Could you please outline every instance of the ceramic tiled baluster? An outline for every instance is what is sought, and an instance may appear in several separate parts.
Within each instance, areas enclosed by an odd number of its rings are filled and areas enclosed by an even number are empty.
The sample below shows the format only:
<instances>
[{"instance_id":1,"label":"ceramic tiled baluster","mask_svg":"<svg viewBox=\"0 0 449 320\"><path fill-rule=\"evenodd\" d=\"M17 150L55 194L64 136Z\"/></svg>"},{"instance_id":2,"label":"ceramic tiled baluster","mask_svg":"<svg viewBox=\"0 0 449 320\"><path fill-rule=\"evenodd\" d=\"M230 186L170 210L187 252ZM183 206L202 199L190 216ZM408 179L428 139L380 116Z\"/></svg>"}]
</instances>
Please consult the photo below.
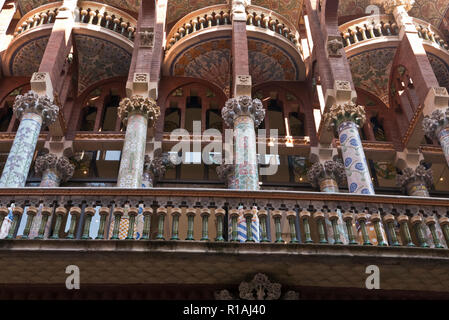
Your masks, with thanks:
<instances>
[{"instance_id":1,"label":"ceramic tiled baluster","mask_svg":"<svg viewBox=\"0 0 449 320\"><path fill-rule=\"evenodd\" d=\"M60 108L54 104L52 99L47 96L41 96L33 91L29 91L23 95L18 95L15 100L13 108L16 116L21 121L18 129L0 180L0 187L24 187L31 163L41 128L51 124L55 122Z\"/></svg>"}]
</instances>

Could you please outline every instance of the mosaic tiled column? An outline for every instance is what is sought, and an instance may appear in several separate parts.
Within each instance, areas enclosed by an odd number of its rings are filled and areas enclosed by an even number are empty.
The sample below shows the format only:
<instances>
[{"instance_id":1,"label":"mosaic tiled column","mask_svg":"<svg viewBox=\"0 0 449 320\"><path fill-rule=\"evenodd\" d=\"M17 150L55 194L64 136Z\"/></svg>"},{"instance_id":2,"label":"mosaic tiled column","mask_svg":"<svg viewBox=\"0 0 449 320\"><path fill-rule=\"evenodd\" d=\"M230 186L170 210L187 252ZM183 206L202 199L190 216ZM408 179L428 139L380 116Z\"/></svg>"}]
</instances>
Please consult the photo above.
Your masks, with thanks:
<instances>
[{"instance_id":1,"label":"mosaic tiled column","mask_svg":"<svg viewBox=\"0 0 449 320\"><path fill-rule=\"evenodd\" d=\"M344 165L341 161L337 160L335 161L329 160L322 164L318 162L313 165L308 172L308 179L311 184L315 188L319 187L321 192L331 193L334 192L339 192L339 185L343 185L346 181L346 177Z\"/></svg>"},{"instance_id":2,"label":"mosaic tiled column","mask_svg":"<svg viewBox=\"0 0 449 320\"><path fill-rule=\"evenodd\" d=\"M148 155L145 156L144 169L142 180L142 187L149 188L153 187L155 182L160 179L163 178L167 169L174 167L174 166L170 160L168 153L164 153L155 155L152 160Z\"/></svg>"},{"instance_id":3,"label":"mosaic tiled column","mask_svg":"<svg viewBox=\"0 0 449 320\"><path fill-rule=\"evenodd\" d=\"M397 184L404 189L409 196L429 197L429 190L433 184L433 179L432 170L427 168L422 165L420 165L414 170L410 168L406 168L402 170L402 174L397 175Z\"/></svg>"},{"instance_id":4,"label":"mosaic tiled column","mask_svg":"<svg viewBox=\"0 0 449 320\"><path fill-rule=\"evenodd\" d=\"M438 139L440 143L444 153L448 165L449 167L449 107L445 109L438 109L434 110L430 116L426 116L423 121L423 126L425 134L431 139Z\"/></svg>"},{"instance_id":5,"label":"mosaic tiled column","mask_svg":"<svg viewBox=\"0 0 449 320\"><path fill-rule=\"evenodd\" d=\"M35 172L42 175L42 179L40 185L42 187L58 187L60 183L66 181L72 177L74 173L75 166L71 163L67 157L63 156L58 158L55 154L49 153L38 157L35 162Z\"/></svg>"},{"instance_id":6,"label":"mosaic tiled column","mask_svg":"<svg viewBox=\"0 0 449 320\"><path fill-rule=\"evenodd\" d=\"M328 128L335 128L339 137L344 164L350 193L365 194L375 194L369 170L364 152L359 133L358 128L363 125L365 118L365 111L363 106L359 106L351 102L333 105L328 113L324 115L324 120Z\"/></svg>"},{"instance_id":7,"label":"mosaic tiled column","mask_svg":"<svg viewBox=\"0 0 449 320\"><path fill-rule=\"evenodd\" d=\"M259 190L259 185L255 128L258 127L263 120L265 115L265 111L260 100L256 99L252 100L249 96L240 96L242 97L229 99L222 110L222 116L228 126L234 128L234 133L235 145L234 149L235 153L235 164L233 189L250 190Z\"/></svg>"},{"instance_id":8,"label":"mosaic tiled column","mask_svg":"<svg viewBox=\"0 0 449 320\"><path fill-rule=\"evenodd\" d=\"M59 107L53 104L53 100L47 96L40 96L33 91L29 91L23 95L18 95L15 100L13 108L17 118L21 120L11 149L0 180L0 187L21 187L25 186L26 180L33 157L40 131L42 126L45 126L55 122L59 111Z\"/></svg>"},{"instance_id":9,"label":"mosaic tiled column","mask_svg":"<svg viewBox=\"0 0 449 320\"><path fill-rule=\"evenodd\" d=\"M117 187L138 188L142 186L142 179L144 164L145 150L147 134L147 128L153 126L161 111L153 99L140 96L133 96L130 98L126 98L121 101L119 106L118 113L124 124L127 124L125 139L121 159Z\"/></svg>"}]
</instances>

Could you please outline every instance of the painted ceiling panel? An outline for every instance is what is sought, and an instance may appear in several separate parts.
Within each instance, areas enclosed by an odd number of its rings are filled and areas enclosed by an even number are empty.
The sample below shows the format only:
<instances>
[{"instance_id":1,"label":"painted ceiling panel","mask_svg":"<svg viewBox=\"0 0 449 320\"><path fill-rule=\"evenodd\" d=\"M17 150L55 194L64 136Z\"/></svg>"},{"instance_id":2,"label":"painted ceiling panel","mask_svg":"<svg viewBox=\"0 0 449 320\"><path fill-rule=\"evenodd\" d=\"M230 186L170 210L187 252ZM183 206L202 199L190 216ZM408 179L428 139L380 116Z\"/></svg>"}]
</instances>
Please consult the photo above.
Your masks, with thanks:
<instances>
[{"instance_id":1,"label":"painted ceiling panel","mask_svg":"<svg viewBox=\"0 0 449 320\"><path fill-rule=\"evenodd\" d=\"M49 39L49 36L45 36L38 38L34 39L27 42L22 46L17 49L13 54L12 62L10 66L10 71L12 75L19 76L31 76L33 73L38 71L45 49Z\"/></svg>"}]
</instances>

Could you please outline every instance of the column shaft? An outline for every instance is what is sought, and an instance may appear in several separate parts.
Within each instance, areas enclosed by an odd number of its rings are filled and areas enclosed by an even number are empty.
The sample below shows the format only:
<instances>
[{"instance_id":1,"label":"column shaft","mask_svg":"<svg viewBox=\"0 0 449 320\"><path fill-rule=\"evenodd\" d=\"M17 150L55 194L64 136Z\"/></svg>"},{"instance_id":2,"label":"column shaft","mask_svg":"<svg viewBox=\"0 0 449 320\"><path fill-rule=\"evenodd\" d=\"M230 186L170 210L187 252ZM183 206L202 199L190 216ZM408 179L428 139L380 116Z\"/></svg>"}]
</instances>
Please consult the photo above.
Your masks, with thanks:
<instances>
[{"instance_id":1,"label":"column shaft","mask_svg":"<svg viewBox=\"0 0 449 320\"><path fill-rule=\"evenodd\" d=\"M259 186L256 143L256 139L253 119L249 116L241 116L236 118L234 123L235 149L236 162L233 189L258 190Z\"/></svg>"},{"instance_id":2,"label":"column shaft","mask_svg":"<svg viewBox=\"0 0 449 320\"><path fill-rule=\"evenodd\" d=\"M39 135L42 123L42 117L35 113L28 112L23 115L11 149L0 180L0 186L5 187L24 187L25 185L31 163Z\"/></svg>"},{"instance_id":3,"label":"column shaft","mask_svg":"<svg viewBox=\"0 0 449 320\"><path fill-rule=\"evenodd\" d=\"M440 131L437 136L443 150L448 166L449 166L449 127L445 127L444 129L440 130Z\"/></svg>"},{"instance_id":4,"label":"column shaft","mask_svg":"<svg viewBox=\"0 0 449 320\"><path fill-rule=\"evenodd\" d=\"M44 171L42 175L42 179L40 185L42 187L59 187L61 180L58 174L55 169L48 169Z\"/></svg>"},{"instance_id":5,"label":"column shaft","mask_svg":"<svg viewBox=\"0 0 449 320\"><path fill-rule=\"evenodd\" d=\"M354 122L348 121L344 121L338 127L338 131L341 147L348 183L350 193L367 194L375 194L363 148L357 126Z\"/></svg>"},{"instance_id":6,"label":"column shaft","mask_svg":"<svg viewBox=\"0 0 449 320\"><path fill-rule=\"evenodd\" d=\"M140 113L134 113L129 116L126 131L125 140L122 153L117 186L119 187L136 188L141 187L142 183L142 178L146 141L148 120L146 116Z\"/></svg>"}]
</instances>

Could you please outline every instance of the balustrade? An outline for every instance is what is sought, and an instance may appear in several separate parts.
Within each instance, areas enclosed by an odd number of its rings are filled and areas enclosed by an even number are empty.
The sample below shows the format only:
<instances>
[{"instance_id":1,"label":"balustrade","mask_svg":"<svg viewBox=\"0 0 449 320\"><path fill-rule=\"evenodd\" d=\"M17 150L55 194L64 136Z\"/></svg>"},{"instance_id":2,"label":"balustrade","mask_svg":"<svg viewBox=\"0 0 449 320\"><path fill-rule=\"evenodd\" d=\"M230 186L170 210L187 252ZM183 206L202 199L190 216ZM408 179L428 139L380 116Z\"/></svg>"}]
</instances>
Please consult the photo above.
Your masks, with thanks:
<instances>
[{"instance_id":1,"label":"balustrade","mask_svg":"<svg viewBox=\"0 0 449 320\"><path fill-rule=\"evenodd\" d=\"M97 26L108 29L125 37L132 41L134 40L137 22L133 17L120 10L104 4L88 1L81 1L76 14L76 22L84 24L88 24L93 26ZM55 19L62 4L62 1L39 7L29 12L21 18L17 25L14 36L25 33L25 32L42 25L54 23Z\"/></svg>"},{"instance_id":2,"label":"balustrade","mask_svg":"<svg viewBox=\"0 0 449 320\"><path fill-rule=\"evenodd\" d=\"M182 39L195 33L212 27L216 27L228 25L232 25L230 14L231 14L229 6L223 5L217 5L195 11L182 18L172 29L168 35L167 40L166 50L170 50L174 44ZM247 6L247 25L265 29L273 32L285 38L295 46L300 52L301 50L298 33L293 25L288 22L281 16L270 10L256 6Z\"/></svg>"},{"instance_id":3,"label":"balustrade","mask_svg":"<svg viewBox=\"0 0 449 320\"><path fill-rule=\"evenodd\" d=\"M449 203L446 199L430 198L415 204L410 197L343 195L325 195L321 193L256 191L248 192L221 190L219 196L216 190L201 189L194 191L182 189L164 189L142 190L140 196L128 190L115 191L110 189L88 190L77 188L67 188L51 189L51 194L43 196L39 189L27 188L14 194L7 194L7 189L0 189L0 213L2 220L0 239L74 239L109 240L198 241L221 242L251 242L289 244L354 245L369 246L396 246L447 249L449 242ZM114 199L110 192L121 192Z\"/></svg>"}]
</instances>

